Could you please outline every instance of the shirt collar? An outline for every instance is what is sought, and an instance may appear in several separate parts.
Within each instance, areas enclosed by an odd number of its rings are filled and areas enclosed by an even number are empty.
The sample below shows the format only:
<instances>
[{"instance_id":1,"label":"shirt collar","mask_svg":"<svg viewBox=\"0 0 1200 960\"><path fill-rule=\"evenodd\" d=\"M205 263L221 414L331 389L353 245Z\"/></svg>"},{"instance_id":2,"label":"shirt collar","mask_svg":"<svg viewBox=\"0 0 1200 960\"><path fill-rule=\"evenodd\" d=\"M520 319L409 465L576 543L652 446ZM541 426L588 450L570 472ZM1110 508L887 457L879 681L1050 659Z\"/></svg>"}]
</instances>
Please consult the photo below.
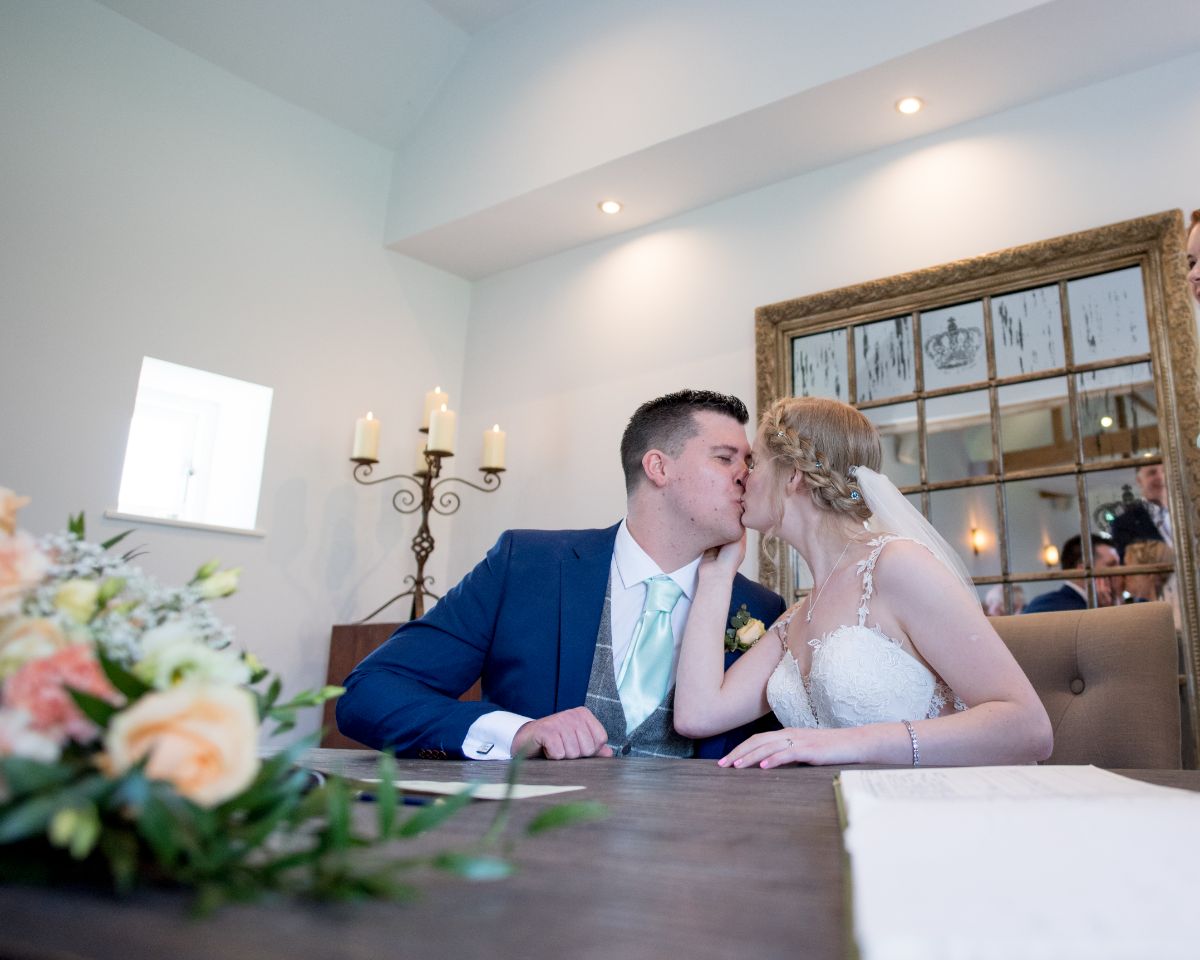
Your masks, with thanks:
<instances>
[{"instance_id":1,"label":"shirt collar","mask_svg":"<svg viewBox=\"0 0 1200 960\"><path fill-rule=\"evenodd\" d=\"M613 556L618 575L624 588L628 589L651 577L658 576L664 573L658 565L643 549L628 530L626 520L622 519L616 535ZM667 575L680 587L690 602L694 598L701 556Z\"/></svg>"}]
</instances>

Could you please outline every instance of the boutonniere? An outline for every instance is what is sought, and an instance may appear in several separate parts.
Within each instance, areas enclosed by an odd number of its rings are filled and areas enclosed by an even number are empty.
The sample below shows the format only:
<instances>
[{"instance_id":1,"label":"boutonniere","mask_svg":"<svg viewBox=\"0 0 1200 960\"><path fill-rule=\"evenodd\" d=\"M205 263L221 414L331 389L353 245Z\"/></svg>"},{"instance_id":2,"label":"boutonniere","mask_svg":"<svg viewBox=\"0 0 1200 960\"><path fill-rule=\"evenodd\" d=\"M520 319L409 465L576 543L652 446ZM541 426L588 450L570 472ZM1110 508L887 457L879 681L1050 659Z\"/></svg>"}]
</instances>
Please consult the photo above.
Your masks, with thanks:
<instances>
[{"instance_id":1,"label":"boutonniere","mask_svg":"<svg viewBox=\"0 0 1200 960\"><path fill-rule=\"evenodd\" d=\"M748 650L766 631L766 627L763 621L751 616L746 605L743 603L731 619L730 626L725 633L725 647L728 652Z\"/></svg>"}]
</instances>

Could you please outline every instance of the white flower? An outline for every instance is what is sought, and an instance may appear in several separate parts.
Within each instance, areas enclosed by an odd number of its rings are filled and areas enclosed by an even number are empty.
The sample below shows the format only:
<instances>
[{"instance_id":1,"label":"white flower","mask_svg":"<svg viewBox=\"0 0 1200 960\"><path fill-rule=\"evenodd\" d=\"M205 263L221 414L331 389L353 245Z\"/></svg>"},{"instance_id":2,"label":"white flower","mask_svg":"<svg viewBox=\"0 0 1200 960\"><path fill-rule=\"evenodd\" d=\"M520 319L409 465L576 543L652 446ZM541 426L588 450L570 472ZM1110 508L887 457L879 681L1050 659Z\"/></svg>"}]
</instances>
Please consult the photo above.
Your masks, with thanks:
<instances>
[{"instance_id":1,"label":"white flower","mask_svg":"<svg viewBox=\"0 0 1200 960\"><path fill-rule=\"evenodd\" d=\"M100 587L96 581L75 578L62 583L55 593L53 602L56 609L62 612L80 624L85 624L90 620L96 611Z\"/></svg>"},{"instance_id":2,"label":"white flower","mask_svg":"<svg viewBox=\"0 0 1200 960\"><path fill-rule=\"evenodd\" d=\"M30 728L31 717L28 712L22 709L0 708L0 757L14 756L45 763L53 763L59 759L60 751L58 742L51 736ZM2 802L3 784L0 782L0 802Z\"/></svg>"},{"instance_id":3,"label":"white flower","mask_svg":"<svg viewBox=\"0 0 1200 960\"><path fill-rule=\"evenodd\" d=\"M230 652L215 649L205 644L192 625L184 620L173 620L147 631L142 638L142 655L132 671L145 682L159 689L167 689L185 680L231 685L246 684L250 679L250 669L240 657Z\"/></svg>"},{"instance_id":4,"label":"white flower","mask_svg":"<svg viewBox=\"0 0 1200 960\"><path fill-rule=\"evenodd\" d=\"M195 589L205 599L214 599L232 594L238 588L238 580L241 568L232 568L232 569L216 572L198 582Z\"/></svg>"}]
</instances>

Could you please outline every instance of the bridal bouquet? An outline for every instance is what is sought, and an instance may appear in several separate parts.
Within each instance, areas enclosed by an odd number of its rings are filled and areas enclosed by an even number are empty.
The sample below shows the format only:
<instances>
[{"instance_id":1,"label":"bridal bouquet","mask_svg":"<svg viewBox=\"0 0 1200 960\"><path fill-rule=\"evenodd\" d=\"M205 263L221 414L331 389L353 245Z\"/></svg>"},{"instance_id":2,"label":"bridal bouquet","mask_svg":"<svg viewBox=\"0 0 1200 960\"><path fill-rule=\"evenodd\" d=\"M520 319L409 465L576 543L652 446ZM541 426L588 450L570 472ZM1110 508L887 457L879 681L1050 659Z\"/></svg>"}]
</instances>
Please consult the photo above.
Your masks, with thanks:
<instances>
[{"instance_id":1,"label":"bridal bouquet","mask_svg":"<svg viewBox=\"0 0 1200 960\"><path fill-rule=\"evenodd\" d=\"M72 519L68 532L38 540L16 528L16 511L28 501L0 487L0 879L100 883L125 893L140 883L169 883L193 889L204 912L228 900L250 900L270 890L333 899L402 896L413 891L399 876L416 866L434 866L474 879L504 876L512 867L496 848L508 813L504 803L484 840L470 848L401 859L379 855L379 845L427 832L470 801L470 791L402 818L391 756L380 757L376 831L364 836L353 826L351 812L358 784L335 776L318 785L297 763L312 737L264 761L258 754L260 723L274 722L273 735L292 728L299 710L318 706L343 690L330 686L280 701L282 685L252 654L235 651L230 631L213 616L209 601L234 592L239 572L205 564L185 587L163 587L133 564L134 556L109 553L124 534L98 546L85 541L82 515ZM525 828L529 833L598 814L593 805L567 804L545 810Z\"/></svg>"}]
</instances>

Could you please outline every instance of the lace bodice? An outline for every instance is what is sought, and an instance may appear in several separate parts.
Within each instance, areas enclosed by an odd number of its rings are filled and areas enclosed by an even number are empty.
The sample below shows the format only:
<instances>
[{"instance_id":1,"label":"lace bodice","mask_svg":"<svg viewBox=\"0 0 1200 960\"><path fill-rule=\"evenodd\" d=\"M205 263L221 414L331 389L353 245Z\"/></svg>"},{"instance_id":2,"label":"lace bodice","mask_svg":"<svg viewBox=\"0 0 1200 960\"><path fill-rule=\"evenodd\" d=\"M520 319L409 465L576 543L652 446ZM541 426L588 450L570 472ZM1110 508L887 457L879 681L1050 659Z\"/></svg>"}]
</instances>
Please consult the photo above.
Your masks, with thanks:
<instances>
[{"instance_id":1,"label":"lace bodice","mask_svg":"<svg viewBox=\"0 0 1200 960\"><path fill-rule=\"evenodd\" d=\"M872 549L867 557L856 565L863 584L856 624L844 625L808 642L813 651L810 673L805 677L786 643L788 627L800 604L793 605L773 626L785 650L767 685L767 700L782 725L793 727L853 727L870 723L931 718L941 715L950 701L956 711L967 707L926 665L902 649L902 644L866 622L873 593L873 571L884 545L903 538L885 534L869 542Z\"/></svg>"}]
</instances>

